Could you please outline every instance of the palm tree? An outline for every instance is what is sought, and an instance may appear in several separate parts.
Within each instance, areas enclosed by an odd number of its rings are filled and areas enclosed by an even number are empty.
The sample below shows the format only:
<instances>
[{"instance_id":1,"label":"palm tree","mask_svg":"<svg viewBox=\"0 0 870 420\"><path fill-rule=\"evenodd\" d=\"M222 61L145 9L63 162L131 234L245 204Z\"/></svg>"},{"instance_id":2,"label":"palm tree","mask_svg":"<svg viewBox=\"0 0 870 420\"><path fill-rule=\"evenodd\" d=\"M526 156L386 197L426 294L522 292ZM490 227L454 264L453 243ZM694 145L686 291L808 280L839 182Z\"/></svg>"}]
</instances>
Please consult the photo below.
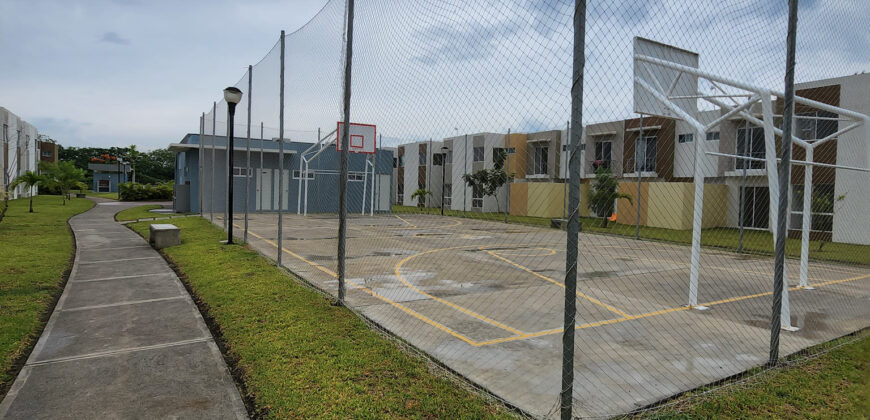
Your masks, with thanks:
<instances>
[{"instance_id":1,"label":"palm tree","mask_svg":"<svg viewBox=\"0 0 870 420\"><path fill-rule=\"evenodd\" d=\"M603 217L602 227L607 228L609 218L614 211L615 203L618 199L626 199L631 203L631 196L618 192L618 181L611 176L610 169L599 165L595 172L595 181L589 194L588 206L591 211Z\"/></svg>"},{"instance_id":2,"label":"palm tree","mask_svg":"<svg viewBox=\"0 0 870 420\"><path fill-rule=\"evenodd\" d=\"M43 184L45 178L35 172L31 171L27 171L22 175L18 176L10 185L10 189L14 188L19 185L24 185L28 189L30 193L29 210L30 213L33 213L33 187Z\"/></svg>"}]
</instances>

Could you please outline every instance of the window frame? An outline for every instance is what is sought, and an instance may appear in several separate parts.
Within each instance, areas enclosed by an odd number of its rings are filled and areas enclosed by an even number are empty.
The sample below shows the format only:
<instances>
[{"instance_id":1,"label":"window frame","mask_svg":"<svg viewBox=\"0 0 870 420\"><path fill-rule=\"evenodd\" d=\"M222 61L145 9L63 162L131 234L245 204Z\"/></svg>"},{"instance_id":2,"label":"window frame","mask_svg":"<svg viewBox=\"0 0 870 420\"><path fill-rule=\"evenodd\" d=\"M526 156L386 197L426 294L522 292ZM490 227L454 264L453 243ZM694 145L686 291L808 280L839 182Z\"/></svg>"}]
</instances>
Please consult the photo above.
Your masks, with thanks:
<instances>
[{"instance_id":1,"label":"window frame","mask_svg":"<svg viewBox=\"0 0 870 420\"><path fill-rule=\"evenodd\" d=\"M476 146L472 148L472 162L475 163L482 162L480 163L485 162L485 147L483 146ZM478 158L478 152L480 152L479 160Z\"/></svg>"}]
</instances>

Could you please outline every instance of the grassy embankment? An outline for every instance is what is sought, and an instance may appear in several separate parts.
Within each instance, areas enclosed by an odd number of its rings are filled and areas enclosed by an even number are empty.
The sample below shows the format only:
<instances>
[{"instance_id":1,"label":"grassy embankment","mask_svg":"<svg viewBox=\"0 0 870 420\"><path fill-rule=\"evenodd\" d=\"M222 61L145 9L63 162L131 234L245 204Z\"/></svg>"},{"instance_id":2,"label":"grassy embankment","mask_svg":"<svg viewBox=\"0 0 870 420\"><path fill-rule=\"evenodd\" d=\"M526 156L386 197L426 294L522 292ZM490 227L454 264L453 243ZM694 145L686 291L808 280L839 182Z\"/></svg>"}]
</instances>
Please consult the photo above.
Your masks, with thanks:
<instances>
[{"instance_id":1,"label":"grassy embankment","mask_svg":"<svg viewBox=\"0 0 870 420\"><path fill-rule=\"evenodd\" d=\"M70 267L74 252L74 240L67 224L68 218L92 208L95 202L87 199L73 199L62 205L60 196L38 196L34 198L34 213L28 213L29 199L12 200L5 218L0 224L0 396L6 393L17 370L37 339L63 286L64 275Z\"/></svg>"}]
</instances>

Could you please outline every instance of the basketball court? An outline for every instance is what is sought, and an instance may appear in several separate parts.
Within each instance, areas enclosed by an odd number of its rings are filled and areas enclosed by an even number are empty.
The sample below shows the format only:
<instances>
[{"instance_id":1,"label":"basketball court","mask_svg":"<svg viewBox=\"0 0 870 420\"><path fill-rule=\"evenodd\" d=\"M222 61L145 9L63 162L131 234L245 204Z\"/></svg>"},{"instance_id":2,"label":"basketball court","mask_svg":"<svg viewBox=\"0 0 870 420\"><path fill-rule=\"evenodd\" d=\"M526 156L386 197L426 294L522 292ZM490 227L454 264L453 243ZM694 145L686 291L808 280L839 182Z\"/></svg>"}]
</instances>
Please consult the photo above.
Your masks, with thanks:
<instances>
[{"instance_id":1,"label":"basketball court","mask_svg":"<svg viewBox=\"0 0 870 420\"><path fill-rule=\"evenodd\" d=\"M565 260L565 233L559 230L470 219L413 214L349 216L347 248L348 305L464 376L529 412L539 414L548 412L556 400L561 351ZM699 277L698 303L709 310L690 310L686 305L691 250L688 246L593 234L581 234L578 260L577 381L575 394L587 415L604 415L627 411L743 371L766 362L773 268L773 258L704 249ZM810 262L809 279L812 291L791 285L791 323L799 330L782 334L782 350L787 354L870 326L870 270L866 268ZM334 215L284 215L283 264L315 286L335 295L337 290L336 263L338 221ZM277 217L274 213L250 215L250 245L273 260L277 254ZM788 260L787 271L795 274L800 268L799 260Z\"/></svg>"}]
</instances>

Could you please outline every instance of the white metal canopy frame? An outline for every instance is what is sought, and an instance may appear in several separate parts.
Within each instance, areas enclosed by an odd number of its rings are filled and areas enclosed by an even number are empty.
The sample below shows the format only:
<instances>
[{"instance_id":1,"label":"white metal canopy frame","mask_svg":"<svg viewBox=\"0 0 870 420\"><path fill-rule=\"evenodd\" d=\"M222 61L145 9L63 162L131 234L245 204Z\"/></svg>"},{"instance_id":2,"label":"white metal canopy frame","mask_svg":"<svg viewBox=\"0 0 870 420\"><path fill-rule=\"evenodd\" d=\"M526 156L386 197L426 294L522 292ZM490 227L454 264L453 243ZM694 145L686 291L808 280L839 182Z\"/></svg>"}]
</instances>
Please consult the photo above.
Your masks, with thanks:
<instances>
[{"instance_id":1,"label":"white metal canopy frame","mask_svg":"<svg viewBox=\"0 0 870 420\"><path fill-rule=\"evenodd\" d=\"M775 239L777 235L777 205L780 194L776 168L778 160L775 140L777 135L783 136L782 130L776 127L773 111L773 98L784 98L784 94L699 70L697 64L697 54L641 38L634 38L634 90L635 112L685 120L697 133L697 138L703 140L707 132L727 120L740 118L764 129L765 158L755 158L742 155L706 151L704 141L694 141L694 197L691 258L688 307L706 309L698 306L698 286L703 205L704 176L700 164L705 155L766 162L769 191L769 225ZM792 136L793 143L806 150L806 161L790 160L795 164L805 166L804 181L800 267L800 287L808 290L808 270L811 196L812 196L812 167L817 166L870 173L870 117L860 113L801 97L794 96L795 103L835 114L841 128L821 139L805 140ZM857 128L863 128L863 139L866 156L864 167L859 167L813 162L813 152L815 148ZM720 117L705 125L696 118L698 100L703 100L721 109L723 113ZM787 287L783 287L781 314L781 326L788 330L796 330L790 323L790 311ZM698 90L698 80L704 80L712 86L716 93L706 94ZM752 113L752 106L761 103L761 119ZM795 116L796 119L831 119L827 117ZM785 286L789 282L784 275Z\"/></svg>"},{"instance_id":2,"label":"white metal canopy frame","mask_svg":"<svg viewBox=\"0 0 870 420\"><path fill-rule=\"evenodd\" d=\"M337 146L339 137L337 129L321 136L318 128L318 140L300 154L300 174L298 182L297 207L297 213L307 216L308 208L309 174L316 174L339 175L339 170L310 170L310 163L318 157L331 145ZM366 154L365 167L363 174L363 200L361 200L361 214L366 215L366 194L369 193L369 209L370 217L374 214L376 173L376 153L366 151L358 152L351 148L349 152ZM369 180L369 168L371 168L371 189L368 188ZM373 142L371 149L376 150Z\"/></svg>"}]
</instances>

